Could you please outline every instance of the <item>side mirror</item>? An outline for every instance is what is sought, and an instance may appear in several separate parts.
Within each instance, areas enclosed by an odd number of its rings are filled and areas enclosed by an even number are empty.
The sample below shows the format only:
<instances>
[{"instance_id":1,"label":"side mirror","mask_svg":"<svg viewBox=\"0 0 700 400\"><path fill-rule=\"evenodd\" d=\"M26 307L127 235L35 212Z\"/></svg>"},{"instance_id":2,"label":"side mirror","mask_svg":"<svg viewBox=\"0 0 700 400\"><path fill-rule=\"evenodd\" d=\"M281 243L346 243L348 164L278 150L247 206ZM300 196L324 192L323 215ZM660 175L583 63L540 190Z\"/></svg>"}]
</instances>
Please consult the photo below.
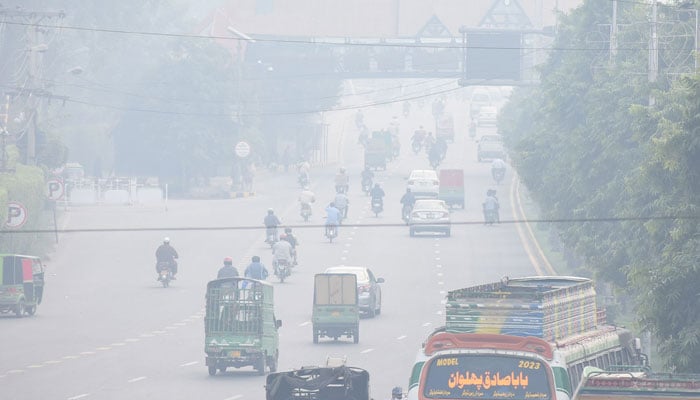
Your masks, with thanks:
<instances>
[{"instance_id":1,"label":"side mirror","mask_svg":"<svg viewBox=\"0 0 700 400\"><path fill-rule=\"evenodd\" d=\"M377 283L383 283L385 282L384 278L378 278L377 281Z\"/></svg>"},{"instance_id":2,"label":"side mirror","mask_svg":"<svg viewBox=\"0 0 700 400\"><path fill-rule=\"evenodd\" d=\"M282 325L282 321L280 320L276 320L275 323L276 328L280 328Z\"/></svg>"}]
</instances>

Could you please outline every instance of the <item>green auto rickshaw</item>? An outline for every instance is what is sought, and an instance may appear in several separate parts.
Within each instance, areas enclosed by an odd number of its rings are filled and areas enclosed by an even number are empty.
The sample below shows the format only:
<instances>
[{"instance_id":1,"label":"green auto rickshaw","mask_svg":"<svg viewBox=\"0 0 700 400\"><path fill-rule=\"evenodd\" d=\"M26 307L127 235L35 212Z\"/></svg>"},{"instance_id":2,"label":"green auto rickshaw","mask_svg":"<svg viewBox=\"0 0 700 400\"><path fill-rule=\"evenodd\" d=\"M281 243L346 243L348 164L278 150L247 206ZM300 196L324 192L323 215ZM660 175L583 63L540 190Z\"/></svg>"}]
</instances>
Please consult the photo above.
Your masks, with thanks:
<instances>
[{"instance_id":1,"label":"green auto rickshaw","mask_svg":"<svg viewBox=\"0 0 700 400\"><path fill-rule=\"evenodd\" d=\"M21 317L25 314L32 315L36 314L37 306L42 302L44 283L44 267L39 257L13 254L0 254L0 313L14 312L17 317Z\"/></svg>"},{"instance_id":2,"label":"green auto rickshaw","mask_svg":"<svg viewBox=\"0 0 700 400\"><path fill-rule=\"evenodd\" d=\"M342 337L352 338L354 343L359 343L359 308L357 288L357 275L350 273L324 273L315 275L314 296L312 315L313 343L318 343L320 337L329 337L335 340Z\"/></svg>"}]
</instances>

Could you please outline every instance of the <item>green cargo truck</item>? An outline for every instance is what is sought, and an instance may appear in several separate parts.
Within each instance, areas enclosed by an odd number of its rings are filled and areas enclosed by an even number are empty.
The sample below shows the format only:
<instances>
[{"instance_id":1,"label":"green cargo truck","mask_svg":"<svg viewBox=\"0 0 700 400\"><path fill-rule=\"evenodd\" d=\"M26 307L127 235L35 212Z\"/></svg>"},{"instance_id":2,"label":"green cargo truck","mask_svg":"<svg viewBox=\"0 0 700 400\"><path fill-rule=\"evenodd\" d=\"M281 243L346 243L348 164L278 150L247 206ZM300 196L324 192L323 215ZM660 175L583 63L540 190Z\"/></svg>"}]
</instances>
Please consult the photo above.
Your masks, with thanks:
<instances>
[{"instance_id":1,"label":"green cargo truck","mask_svg":"<svg viewBox=\"0 0 700 400\"><path fill-rule=\"evenodd\" d=\"M226 278L210 281L207 286L205 324L205 342L206 364L210 375L215 375L217 371L225 372L227 367L239 367L252 366L263 376L268 368L271 373L277 370L279 351L279 339L278 330L281 326L281 321L275 318L273 303L273 286L267 282L245 278Z\"/></svg>"},{"instance_id":2,"label":"green cargo truck","mask_svg":"<svg viewBox=\"0 0 700 400\"><path fill-rule=\"evenodd\" d=\"M314 298L312 317L313 342L318 343L320 337L330 337L336 340L343 336L352 337L354 343L359 343L359 309L357 289L357 275L348 273L324 273L315 275Z\"/></svg>"}]
</instances>

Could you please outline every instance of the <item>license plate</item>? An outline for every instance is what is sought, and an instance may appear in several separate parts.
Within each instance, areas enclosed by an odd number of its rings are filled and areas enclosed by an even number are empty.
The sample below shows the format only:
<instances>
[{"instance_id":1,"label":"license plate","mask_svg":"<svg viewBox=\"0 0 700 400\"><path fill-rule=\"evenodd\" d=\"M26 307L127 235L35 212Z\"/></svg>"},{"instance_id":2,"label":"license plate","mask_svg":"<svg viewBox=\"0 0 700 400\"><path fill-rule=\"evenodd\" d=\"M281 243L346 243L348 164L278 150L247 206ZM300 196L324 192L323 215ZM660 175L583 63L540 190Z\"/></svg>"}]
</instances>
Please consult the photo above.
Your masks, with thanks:
<instances>
[{"instance_id":1,"label":"license plate","mask_svg":"<svg viewBox=\"0 0 700 400\"><path fill-rule=\"evenodd\" d=\"M232 357L239 357L241 356L241 352L239 351L231 351L230 353L229 351L229 356Z\"/></svg>"},{"instance_id":2,"label":"license plate","mask_svg":"<svg viewBox=\"0 0 700 400\"><path fill-rule=\"evenodd\" d=\"M335 317L340 316L340 312L336 311L334 311L330 314Z\"/></svg>"}]
</instances>

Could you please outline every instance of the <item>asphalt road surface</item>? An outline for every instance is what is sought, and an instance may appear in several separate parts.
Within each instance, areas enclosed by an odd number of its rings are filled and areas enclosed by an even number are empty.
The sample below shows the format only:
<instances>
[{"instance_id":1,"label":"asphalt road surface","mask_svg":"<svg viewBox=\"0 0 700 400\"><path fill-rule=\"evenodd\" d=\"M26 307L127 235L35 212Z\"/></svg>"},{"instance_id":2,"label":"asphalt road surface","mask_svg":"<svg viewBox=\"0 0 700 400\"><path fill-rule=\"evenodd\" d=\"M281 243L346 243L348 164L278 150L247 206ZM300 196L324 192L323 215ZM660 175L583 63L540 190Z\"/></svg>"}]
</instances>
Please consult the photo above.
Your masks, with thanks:
<instances>
[{"instance_id":1,"label":"asphalt road surface","mask_svg":"<svg viewBox=\"0 0 700 400\"><path fill-rule=\"evenodd\" d=\"M400 218L400 201L411 169L428 169L427 155L411 153L409 137L419 124L433 126L429 104L413 107L410 117L400 115L400 104L364 112L370 129L384 128L395 114L401 116L402 154L374 179L386 190L385 211L376 218L369 210L369 200L360 190L362 151L351 128L343 139L343 162L351 175L349 217L333 244L323 238L323 209L335 194L332 181L337 165L312 170L311 181L318 198L311 221L305 223L299 215L295 172L274 174L258 180L256 197L225 200L170 200L168 210L158 206L113 206L73 207L63 216L63 229L106 229L110 231L63 233L59 245L49 262L44 300L34 317L18 319L11 316L0 318L0 399L264 399L264 379L248 367L210 377L204 364L203 306L206 282L214 278L224 256L233 256L241 272L252 255L258 255L271 268L271 252L263 242L262 220L269 206L275 209L285 225L292 225L300 241L298 265L285 283L279 284L273 276L276 316L284 322L280 332L280 371L323 363L327 356L346 356L348 364L369 370L374 399L386 399L393 385L406 388L413 361L422 341L433 329L443 324L443 302L446 291L502 278L535 274L515 224L484 227L480 206L487 188L494 187L489 164L476 162L476 143L467 137L466 120L457 117L457 138L441 168L464 168L466 180L466 210L453 210L452 237L428 235L412 238ZM378 277L384 277L382 315L361 321L359 345L348 340L312 342L311 319L313 275L332 265L368 265ZM155 281L154 250L167 235L180 254L178 280L165 290ZM510 170L499 188L503 219L513 219L509 195L513 175ZM448 104L454 113L466 112L461 103Z\"/></svg>"}]
</instances>

